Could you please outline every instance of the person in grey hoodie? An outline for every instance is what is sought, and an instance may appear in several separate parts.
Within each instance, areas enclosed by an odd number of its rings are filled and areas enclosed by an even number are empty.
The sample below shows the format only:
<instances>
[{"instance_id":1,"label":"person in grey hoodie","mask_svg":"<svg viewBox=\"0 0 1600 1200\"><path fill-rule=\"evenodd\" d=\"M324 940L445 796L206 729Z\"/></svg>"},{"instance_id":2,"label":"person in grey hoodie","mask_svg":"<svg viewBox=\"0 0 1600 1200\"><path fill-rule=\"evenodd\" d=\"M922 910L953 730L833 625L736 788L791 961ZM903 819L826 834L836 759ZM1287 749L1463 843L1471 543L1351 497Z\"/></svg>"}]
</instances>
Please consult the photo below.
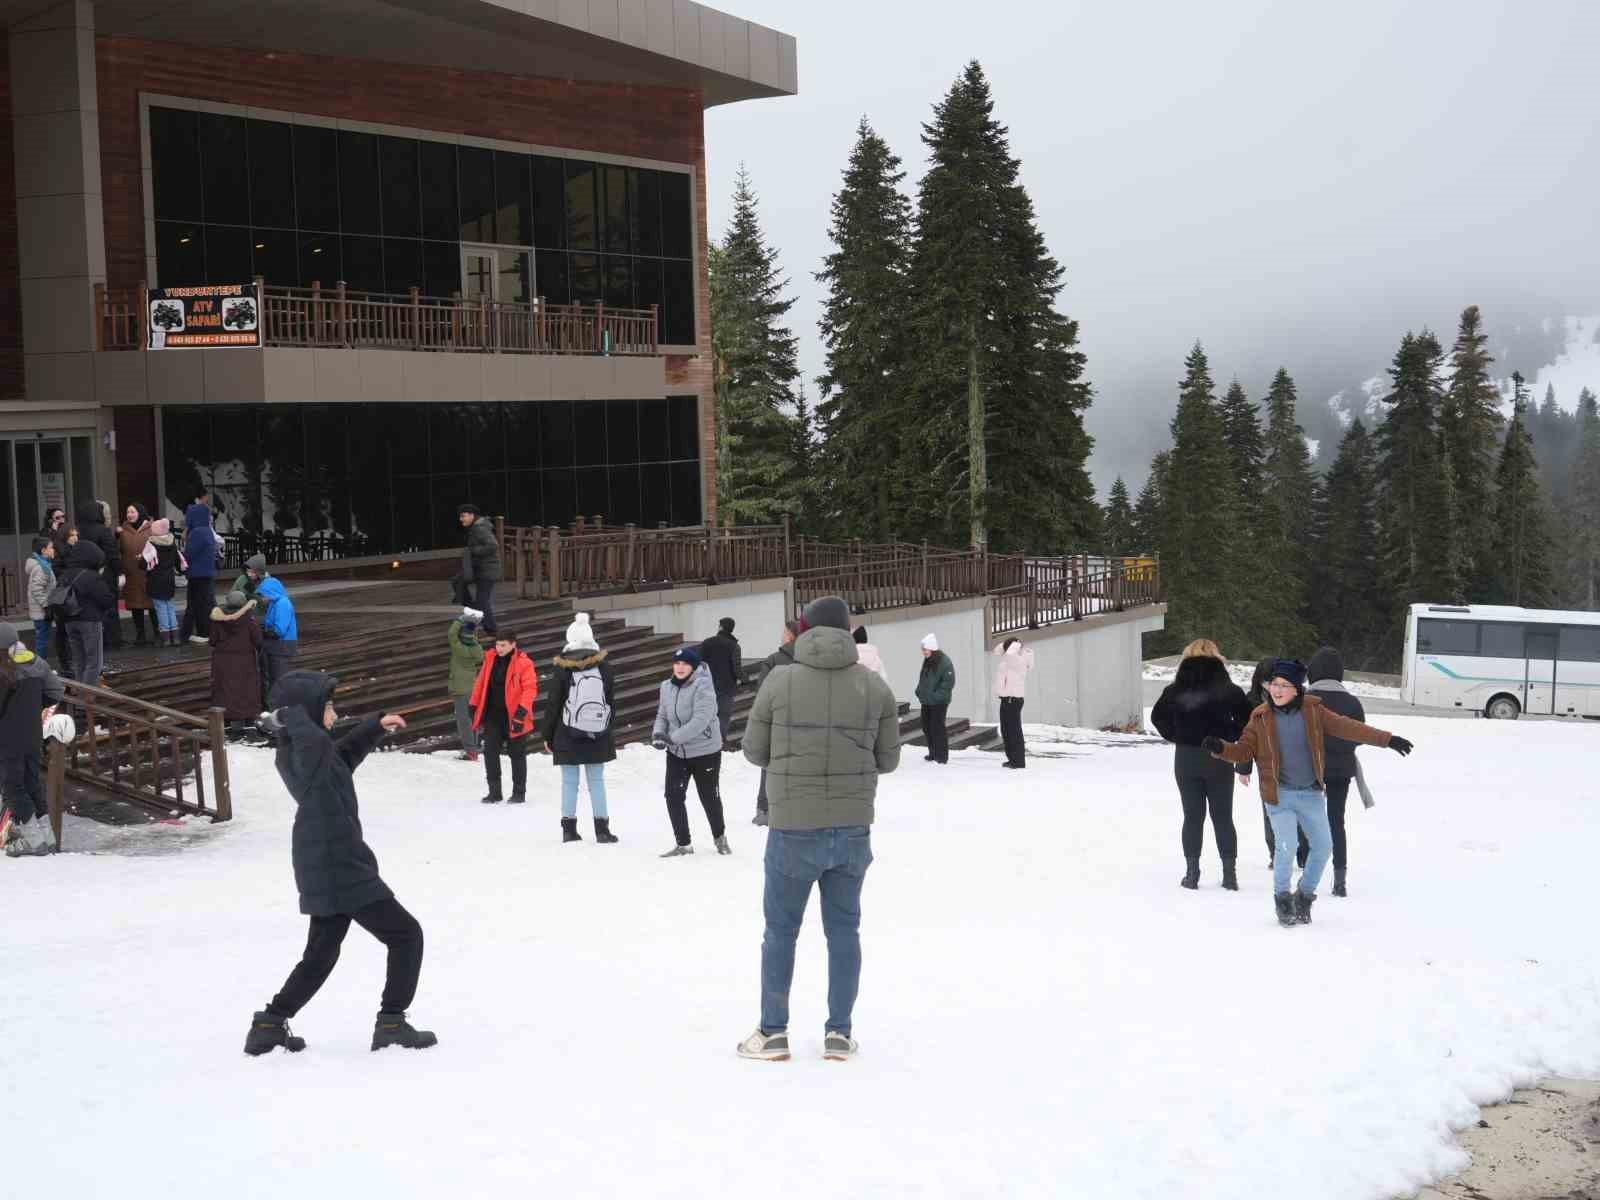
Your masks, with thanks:
<instances>
[{"instance_id":1,"label":"person in grey hoodie","mask_svg":"<svg viewBox=\"0 0 1600 1200\"><path fill-rule=\"evenodd\" d=\"M860 664L857 644L851 636L848 604L839 597L822 597L806 607L792 665L776 667L760 686L742 744L747 760L767 771L771 822L766 847L760 1017L756 1031L737 1047L740 1057L770 1061L789 1060L789 1001L797 938L813 883L817 885L829 957L828 1017L824 1033L824 1058L840 1062L853 1056L852 1015L860 980L860 897L867 869L873 860L869 837L879 776L894 771L899 764L899 713L892 690L877 674Z\"/></svg>"},{"instance_id":2,"label":"person in grey hoodie","mask_svg":"<svg viewBox=\"0 0 1600 1200\"><path fill-rule=\"evenodd\" d=\"M676 845L660 857L675 857L693 854L686 804L688 782L693 779L719 854L732 854L727 841L719 787L722 744L715 685L710 670L702 663L695 648L683 646L672 655L672 674L661 686L651 745L666 752L665 796Z\"/></svg>"}]
</instances>

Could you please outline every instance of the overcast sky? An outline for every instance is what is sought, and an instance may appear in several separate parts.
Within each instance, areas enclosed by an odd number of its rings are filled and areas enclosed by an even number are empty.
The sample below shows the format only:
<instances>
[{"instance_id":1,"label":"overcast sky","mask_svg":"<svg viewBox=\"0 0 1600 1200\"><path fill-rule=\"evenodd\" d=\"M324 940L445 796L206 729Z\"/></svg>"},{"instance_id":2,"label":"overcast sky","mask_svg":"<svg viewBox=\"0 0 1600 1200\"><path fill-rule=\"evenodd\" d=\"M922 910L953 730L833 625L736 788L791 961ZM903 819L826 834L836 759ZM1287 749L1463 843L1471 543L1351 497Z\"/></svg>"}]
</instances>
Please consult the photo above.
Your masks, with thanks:
<instances>
[{"instance_id":1,"label":"overcast sky","mask_svg":"<svg viewBox=\"0 0 1600 1200\"><path fill-rule=\"evenodd\" d=\"M827 250L827 211L863 113L906 162L910 189L925 169L920 127L969 57L983 64L1050 249L1067 270L1060 308L1078 320L1096 397L1088 422L1098 441L1091 468L1102 491L1119 472L1137 489L1152 453L1162 445L1187 347L1202 339L1221 384L1236 374L1257 399L1280 361L1299 379L1309 433L1330 429L1326 398L1381 371L1407 327L1451 334L1462 306L1482 305L1504 367L1535 378L1561 341L1540 330L1541 318L1600 314L1600 3L1595 0L1416 0L1311 6L1301 2L1152 0L1142 5L1068 0L806 0L722 0L725 8L798 37L801 95L716 108L706 115L712 236L725 230L734 171L745 161L761 197L761 215L800 299L792 313L808 380L821 370L816 271Z\"/></svg>"}]
</instances>

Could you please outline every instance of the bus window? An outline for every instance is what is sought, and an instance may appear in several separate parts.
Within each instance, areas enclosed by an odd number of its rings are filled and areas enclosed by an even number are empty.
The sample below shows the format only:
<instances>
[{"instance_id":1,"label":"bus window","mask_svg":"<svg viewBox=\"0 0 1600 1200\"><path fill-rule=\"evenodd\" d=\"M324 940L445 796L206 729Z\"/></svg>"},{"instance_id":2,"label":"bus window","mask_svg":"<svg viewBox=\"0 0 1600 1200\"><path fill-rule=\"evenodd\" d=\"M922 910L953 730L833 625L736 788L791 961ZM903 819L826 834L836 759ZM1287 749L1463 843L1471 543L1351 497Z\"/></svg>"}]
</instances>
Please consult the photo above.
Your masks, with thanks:
<instances>
[{"instance_id":1,"label":"bus window","mask_svg":"<svg viewBox=\"0 0 1600 1200\"><path fill-rule=\"evenodd\" d=\"M1447 655L1477 655L1479 626L1476 622L1421 619L1418 623L1418 637L1417 648L1419 653Z\"/></svg>"},{"instance_id":2,"label":"bus window","mask_svg":"<svg viewBox=\"0 0 1600 1200\"><path fill-rule=\"evenodd\" d=\"M1521 660L1525 658L1524 628L1521 624L1486 622L1481 626L1481 656L1485 657Z\"/></svg>"},{"instance_id":3,"label":"bus window","mask_svg":"<svg viewBox=\"0 0 1600 1200\"><path fill-rule=\"evenodd\" d=\"M1563 662L1584 663L1600 663L1600 627L1588 628L1565 627L1560 630L1560 642L1559 657Z\"/></svg>"}]
</instances>

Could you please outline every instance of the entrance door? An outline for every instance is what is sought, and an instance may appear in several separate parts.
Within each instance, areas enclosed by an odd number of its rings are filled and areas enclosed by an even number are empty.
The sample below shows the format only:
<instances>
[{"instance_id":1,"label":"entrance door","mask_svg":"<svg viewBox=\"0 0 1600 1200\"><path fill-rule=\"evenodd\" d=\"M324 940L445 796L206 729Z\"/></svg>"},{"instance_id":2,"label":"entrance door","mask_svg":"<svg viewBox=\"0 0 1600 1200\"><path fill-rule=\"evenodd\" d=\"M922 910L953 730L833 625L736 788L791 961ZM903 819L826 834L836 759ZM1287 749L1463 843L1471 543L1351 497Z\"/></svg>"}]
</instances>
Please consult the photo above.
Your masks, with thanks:
<instances>
[{"instance_id":1,"label":"entrance door","mask_svg":"<svg viewBox=\"0 0 1600 1200\"><path fill-rule=\"evenodd\" d=\"M531 351L534 341L532 252L523 247L467 245L462 250L463 297L469 311L464 316L464 326L477 330L481 324L482 348L515 351ZM487 318L480 322L474 308L481 311L487 304Z\"/></svg>"},{"instance_id":2,"label":"entrance door","mask_svg":"<svg viewBox=\"0 0 1600 1200\"><path fill-rule=\"evenodd\" d=\"M1557 676L1558 637L1556 631L1539 631L1530 627L1527 633L1526 645L1527 661L1526 667L1527 675L1525 712L1537 714L1551 714L1555 712L1555 695Z\"/></svg>"}]
</instances>

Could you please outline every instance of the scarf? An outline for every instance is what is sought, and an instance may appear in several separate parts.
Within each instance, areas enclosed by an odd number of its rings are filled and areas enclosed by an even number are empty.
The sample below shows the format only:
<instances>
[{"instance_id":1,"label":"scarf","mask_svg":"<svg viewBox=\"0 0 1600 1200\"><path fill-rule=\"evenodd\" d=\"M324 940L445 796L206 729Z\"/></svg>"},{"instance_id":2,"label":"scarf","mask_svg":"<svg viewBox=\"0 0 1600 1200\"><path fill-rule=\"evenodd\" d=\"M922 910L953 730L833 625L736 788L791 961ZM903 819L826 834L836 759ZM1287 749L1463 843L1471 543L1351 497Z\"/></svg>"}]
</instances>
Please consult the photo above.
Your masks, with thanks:
<instances>
[{"instance_id":1,"label":"scarf","mask_svg":"<svg viewBox=\"0 0 1600 1200\"><path fill-rule=\"evenodd\" d=\"M30 556L32 560L38 563L47 576L53 583L55 576L54 568L50 560L38 553L32 553Z\"/></svg>"},{"instance_id":2,"label":"scarf","mask_svg":"<svg viewBox=\"0 0 1600 1200\"><path fill-rule=\"evenodd\" d=\"M1355 780L1364 809L1372 809L1375 805L1375 799L1365 779L1364 772L1359 755L1357 755ZM1308 685L1309 691L1338 692L1349 694L1348 690L1340 680L1322 679Z\"/></svg>"}]
</instances>

